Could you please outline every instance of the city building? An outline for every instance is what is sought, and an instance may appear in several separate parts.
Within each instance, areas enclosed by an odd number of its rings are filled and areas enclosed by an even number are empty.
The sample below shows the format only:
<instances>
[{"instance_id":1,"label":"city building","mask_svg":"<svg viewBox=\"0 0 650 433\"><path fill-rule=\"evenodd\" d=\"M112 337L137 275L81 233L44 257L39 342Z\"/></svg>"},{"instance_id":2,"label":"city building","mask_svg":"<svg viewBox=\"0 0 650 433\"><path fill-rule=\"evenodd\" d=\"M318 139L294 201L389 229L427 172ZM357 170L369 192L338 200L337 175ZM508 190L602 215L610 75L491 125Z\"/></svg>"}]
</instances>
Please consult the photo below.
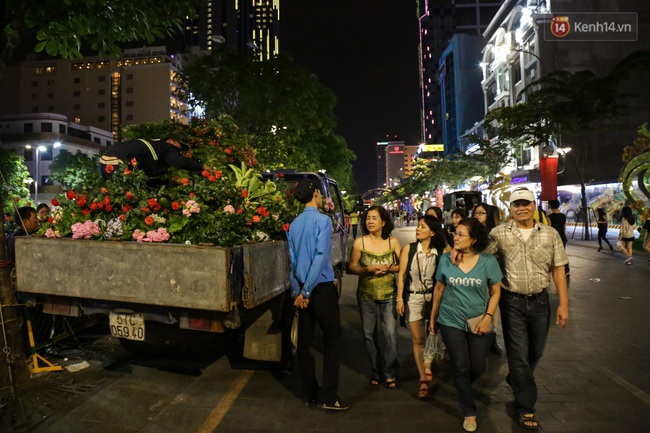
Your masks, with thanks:
<instances>
[{"instance_id":1,"label":"city building","mask_svg":"<svg viewBox=\"0 0 650 433\"><path fill-rule=\"evenodd\" d=\"M441 55L438 76L440 91L442 118L441 124L445 154L451 154L464 151L459 138L478 121L482 120L485 113L483 107L483 94L480 82L482 77L479 65L481 58L481 52L485 43L481 37L465 34L456 34L452 38L448 46Z\"/></svg>"},{"instance_id":2,"label":"city building","mask_svg":"<svg viewBox=\"0 0 650 433\"><path fill-rule=\"evenodd\" d=\"M178 76L178 60L173 55L167 56L165 46L125 49L120 59L105 59L95 56L84 57L80 60L70 60L57 58L29 59L11 67L14 80L4 79L0 91L0 115L36 113L56 113L68 117L72 122L111 131L115 141L121 141L121 128L126 125L170 119L182 123L188 123L188 107L179 97Z\"/></svg>"},{"instance_id":3,"label":"city building","mask_svg":"<svg viewBox=\"0 0 650 433\"><path fill-rule=\"evenodd\" d=\"M0 147L5 150L12 151L24 157L25 163L33 181L30 186L34 199L34 203L49 202L54 195L62 192L61 186L54 184L50 177L50 166L54 158L61 153L66 152L73 154L80 152L89 157L97 154L113 143L113 134L109 131L90 126L80 124L72 121L63 115L52 113L30 113L32 114L0 116Z\"/></svg>"},{"instance_id":4,"label":"city building","mask_svg":"<svg viewBox=\"0 0 650 433\"><path fill-rule=\"evenodd\" d=\"M378 172L377 184L379 188L391 188L399 184L405 176L404 173L405 166L404 161L405 157L404 152L405 145L404 141L386 141L382 142L377 142L377 174Z\"/></svg>"},{"instance_id":5,"label":"city building","mask_svg":"<svg viewBox=\"0 0 650 433\"><path fill-rule=\"evenodd\" d=\"M480 36L490 23L501 5L502 0L418 0L420 43L420 60L422 103L422 143L428 144L443 143L441 98L437 75L442 54L447 47L454 34L467 34Z\"/></svg>"},{"instance_id":6,"label":"city building","mask_svg":"<svg viewBox=\"0 0 650 433\"><path fill-rule=\"evenodd\" d=\"M195 19L187 20L185 31L186 43L192 47L197 47L201 50L211 50L218 44L225 44L242 50L254 49L260 60L268 60L279 53L280 0L210 0L198 10L198 15Z\"/></svg>"}]
</instances>

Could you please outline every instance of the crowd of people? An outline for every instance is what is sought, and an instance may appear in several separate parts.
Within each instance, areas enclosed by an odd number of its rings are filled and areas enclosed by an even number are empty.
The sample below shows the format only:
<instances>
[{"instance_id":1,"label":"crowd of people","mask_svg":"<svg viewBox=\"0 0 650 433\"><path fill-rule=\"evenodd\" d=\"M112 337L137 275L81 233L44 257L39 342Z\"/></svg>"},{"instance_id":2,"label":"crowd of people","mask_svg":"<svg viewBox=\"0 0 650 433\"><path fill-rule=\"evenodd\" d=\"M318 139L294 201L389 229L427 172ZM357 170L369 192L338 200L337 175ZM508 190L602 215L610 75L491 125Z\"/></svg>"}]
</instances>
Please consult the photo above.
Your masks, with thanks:
<instances>
[{"instance_id":1,"label":"crowd of people","mask_svg":"<svg viewBox=\"0 0 650 433\"><path fill-rule=\"evenodd\" d=\"M498 207L480 202L470 209L460 208L444 212L433 206L416 219L415 242L403 245L392 234L396 216L380 206L373 206L353 216L359 227L349 258L349 273L359 276L356 294L370 368L367 374L370 386L397 387L397 329L400 323L409 329L412 339L412 351L419 378L416 394L421 400L430 396L434 373L424 361L425 342L428 335L440 335L447 351L465 431L474 431L478 428L477 411L472 395L472 385L484 372L489 351L503 353L497 342L497 329L501 329L508 366L506 380L514 395L515 421L526 430L539 430L539 422L536 417L537 389L535 371L542 356L552 321L562 329L566 327L569 319L567 278L570 270L566 250L566 219L557 200L549 201L550 213L538 212L535 194L526 188L518 188L510 194L510 216L503 223ZM318 387L313 370L313 360L306 356L303 380L304 398L325 409L345 410L351 406L332 393ZM328 260L299 264L302 254L297 251L292 254L292 269L296 276L293 286L297 308L312 308L312 303L304 304L305 288L318 294L319 284L312 289L316 280L297 277L300 273L310 275L315 264L328 268ZM635 225L624 207L621 239L631 262ZM292 224L289 233L290 245L305 243L298 239L321 236L310 226L307 232L299 225ZM613 249L606 237L607 223L605 213L598 210L599 252L604 241ZM551 280L557 292L558 306L553 316L549 301ZM314 249L316 256L328 257L328 249ZM330 309L339 317L338 307L331 301ZM326 378L328 368L324 364L323 381L331 380ZM329 359L329 345L325 345L325 358ZM314 191L313 206L320 206ZM308 330L306 343L310 343L312 332ZM336 327L337 339L341 328Z\"/></svg>"}]
</instances>

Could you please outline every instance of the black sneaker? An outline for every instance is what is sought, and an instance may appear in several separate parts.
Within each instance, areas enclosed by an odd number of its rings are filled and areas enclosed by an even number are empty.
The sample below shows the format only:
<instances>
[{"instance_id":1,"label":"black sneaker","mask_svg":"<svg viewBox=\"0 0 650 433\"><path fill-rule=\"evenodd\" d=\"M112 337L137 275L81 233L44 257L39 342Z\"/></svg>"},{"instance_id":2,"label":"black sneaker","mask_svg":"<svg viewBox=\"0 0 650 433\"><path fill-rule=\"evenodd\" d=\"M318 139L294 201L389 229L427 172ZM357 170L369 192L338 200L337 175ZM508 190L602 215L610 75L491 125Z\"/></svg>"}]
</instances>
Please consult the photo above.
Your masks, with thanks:
<instances>
[{"instance_id":1,"label":"black sneaker","mask_svg":"<svg viewBox=\"0 0 650 433\"><path fill-rule=\"evenodd\" d=\"M323 403L321 403L318 407L325 410L331 410L342 411L350 409L350 405L344 402L339 399L338 399L333 402Z\"/></svg>"}]
</instances>

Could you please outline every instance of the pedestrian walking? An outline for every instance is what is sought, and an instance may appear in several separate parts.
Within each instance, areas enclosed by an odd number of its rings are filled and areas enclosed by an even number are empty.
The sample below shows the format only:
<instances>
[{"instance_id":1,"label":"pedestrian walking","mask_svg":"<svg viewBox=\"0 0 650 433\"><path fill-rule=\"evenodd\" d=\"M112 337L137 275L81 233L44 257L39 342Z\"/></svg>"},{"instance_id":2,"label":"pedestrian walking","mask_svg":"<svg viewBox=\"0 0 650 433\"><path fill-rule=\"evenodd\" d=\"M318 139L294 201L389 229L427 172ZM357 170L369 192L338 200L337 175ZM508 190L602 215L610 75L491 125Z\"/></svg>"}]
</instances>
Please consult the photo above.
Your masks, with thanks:
<instances>
[{"instance_id":1,"label":"pedestrian walking","mask_svg":"<svg viewBox=\"0 0 650 433\"><path fill-rule=\"evenodd\" d=\"M355 208L351 214L350 212L350 224L352 228L353 238L356 238L357 234L357 228L359 220L359 211Z\"/></svg>"},{"instance_id":2,"label":"pedestrian walking","mask_svg":"<svg viewBox=\"0 0 650 433\"><path fill-rule=\"evenodd\" d=\"M559 299L555 320L562 330L567 324L569 316L569 302L564 266L568 261L559 233L548 225L538 223L533 219L536 209L534 193L526 188L517 188L510 195L510 209L513 220L494 228L490 234L491 242L486 251L500 255L503 259L505 279L503 283L499 305L509 370L506 380L513 392L515 400L514 405L517 423L525 429L538 430L540 424L535 417L535 407L537 400L537 385L533 374L542 356L547 339L551 315L548 292L551 274Z\"/></svg>"},{"instance_id":3,"label":"pedestrian walking","mask_svg":"<svg viewBox=\"0 0 650 433\"><path fill-rule=\"evenodd\" d=\"M388 387L393 390L396 386L397 352L397 335L396 288L395 275L399 270L400 245L398 240L390 235L393 229L393 223L387 210L380 206L372 206L364 213L362 220L363 236L355 240L352 249L349 268L351 273L359 275L357 291L357 297L363 330L366 349L372 368L370 384L377 387L383 379Z\"/></svg>"},{"instance_id":4,"label":"pedestrian walking","mask_svg":"<svg viewBox=\"0 0 650 433\"><path fill-rule=\"evenodd\" d=\"M560 206L560 201L556 199L554 200L549 200L548 203L551 213L547 216L550 224L560 235L564 247L566 250L566 244L568 240L565 232L566 226L566 215L559 210ZM568 262L565 266L565 275L567 279L570 277L570 267Z\"/></svg>"},{"instance_id":5,"label":"pedestrian walking","mask_svg":"<svg viewBox=\"0 0 650 433\"><path fill-rule=\"evenodd\" d=\"M488 246L488 236L485 228L476 218L467 218L460 221L454 234L454 248L459 254L460 259L457 264L453 264L449 254L444 254L436 273L436 283L433 296L433 303L429 328L430 332L440 332L450 358L454 380L458 396L458 402L464 417L463 426L465 431L472 432L477 429L477 410L472 395L471 385L485 371L487 354L494 338L494 316L499 302L502 273L494 255L481 252Z\"/></svg>"},{"instance_id":6,"label":"pedestrian walking","mask_svg":"<svg viewBox=\"0 0 650 433\"><path fill-rule=\"evenodd\" d=\"M604 241L608 245L610 250L613 251L613 247L608 240L606 236L608 229L608 223L607 219L606 214L603 208L597 208L597 221L598 233L597 238L599 247L597 251L599 252L603 250L602 242Z\"/></svg>"},{"instance_id":7,"label":"pedestrian walking","mask_svg":"<svg viewBox=\"0 0 650 433\"><path fill-rule=\"evenodd\" d=\"M406 245L401 252L397 286L396 312L407 322L413 341L413 352L419 374L419 381L418 398L426 398L429 394L429 384L433 379L433 375L430 369L425 368L423 354L426 336L425 321L429 319L431 309L435 274L439 260L447 246L444 232L439 221L430 215L425 215L419 219L415 232L416 242Z\"/></svg>"},{"instance_id":8,"label":"pedestrian walking","mask_svg":"<svg viewBox=\"0 0 650 433\"><path fill-rule=\"evenodd\" d=\"M638 229L634 215L630 206L624 206L622 210L621 227L618 238L622 243L622 251L627 257L623 263L627 265L631 265L633 260L633 243L635 239L634 231Z\"/></svg>"},{"instance_id":9,"label":"pedestrian walking","mask_svg":"<svg viewBox=\"0 0 650 433\"><path fill-rule=\"evenodd\" d=\"M643 250L649 253L650 253L650 208L646 208L644 212L644 221L643 229L646 231L643 246ZM650 259L648 261L650 264Z\"/></svg>"},{"instance_id":10,"label":"pedestrian walking","mask_svg":"<svg viewBox=\"0 0 650 433\"><path fill-rule=\"evenodd\" d=\"M332 226L330 217L319 212L323 199L317 180L304 178L297 183L293 198L306 205L304 211L291 223L288 235L288 239L291 267L291 294L294 300L294 305L299 311L297 362L302 375L302 391L307 402L327 410L347 410L350 406L339 398L338 393L339 386L341 325L337 290L334 284L334 272L330 261ZM316 323L323 331L323 359L322 388L316 379L315 360L310 350Z\"/></svg>"}]
</instances>

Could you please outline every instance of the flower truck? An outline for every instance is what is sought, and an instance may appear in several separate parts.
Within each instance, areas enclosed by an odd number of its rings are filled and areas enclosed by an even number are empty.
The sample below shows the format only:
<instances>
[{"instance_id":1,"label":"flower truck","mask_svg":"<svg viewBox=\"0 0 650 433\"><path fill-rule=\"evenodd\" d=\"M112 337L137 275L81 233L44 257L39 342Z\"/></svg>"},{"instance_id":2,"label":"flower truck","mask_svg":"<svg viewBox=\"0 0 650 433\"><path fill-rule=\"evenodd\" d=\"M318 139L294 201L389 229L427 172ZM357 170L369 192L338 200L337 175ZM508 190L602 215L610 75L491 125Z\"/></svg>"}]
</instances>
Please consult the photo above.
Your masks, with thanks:
<instances>
[{"instance_id":1,"label":"flower truck","mask_svg":"<svg viewBox=\"0 0 650 433\"><path fill-rule=\"evenodd\" d=\"M309 176L318 178L333 221L332 259L340 291L346 238L340 191L335 181L321 173L286 173L287 181L273 182L256 171L247 149L224 144L223 135L207 133L191 148L196 158L205 145L225 160L221 165L205 155L202 160L215 169L195 174L180 172L171 175L172 183L152 189L134 161L107 182L91 181L76 189L71 189L53 201L56 208L49 224L37 236L16 238L16 285L19 295L29 303L41 306L44 313L76 317L90 315L105 317L111 334L129 342L172 343L187 330L218 332L244 330L244 357L278 362L291 346L296 324L294 311L288 298L290 264L285 233L301 207L291 198L291 190L298 177Z\"/></svg>"}]
</instances>

